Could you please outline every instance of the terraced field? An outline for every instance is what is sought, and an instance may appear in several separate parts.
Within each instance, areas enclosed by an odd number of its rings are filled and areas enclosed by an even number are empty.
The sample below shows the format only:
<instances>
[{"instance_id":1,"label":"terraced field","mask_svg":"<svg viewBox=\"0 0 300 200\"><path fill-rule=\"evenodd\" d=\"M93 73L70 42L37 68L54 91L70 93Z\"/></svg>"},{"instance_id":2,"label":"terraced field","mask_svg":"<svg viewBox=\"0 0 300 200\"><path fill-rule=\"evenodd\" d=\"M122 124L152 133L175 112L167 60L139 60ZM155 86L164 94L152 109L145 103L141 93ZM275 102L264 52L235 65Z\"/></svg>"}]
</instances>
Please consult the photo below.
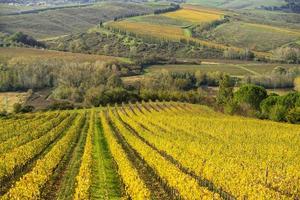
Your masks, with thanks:
<instances>
[{"instance_id":1,"label":"terraced field","mask_svg":"<svg viewBox=\"0 0 300 200\"><path fill-rule=\"evenodd\" d=\"M1 199L163 199L296 199L300 197L299 189L300 141L298 135L300 126L225 115L213 111L207 107L203 106L181 103L149 102L85 110L50 112L18 115L12 118L0 119L0 191Z\"/></svg>"}]
</instances>

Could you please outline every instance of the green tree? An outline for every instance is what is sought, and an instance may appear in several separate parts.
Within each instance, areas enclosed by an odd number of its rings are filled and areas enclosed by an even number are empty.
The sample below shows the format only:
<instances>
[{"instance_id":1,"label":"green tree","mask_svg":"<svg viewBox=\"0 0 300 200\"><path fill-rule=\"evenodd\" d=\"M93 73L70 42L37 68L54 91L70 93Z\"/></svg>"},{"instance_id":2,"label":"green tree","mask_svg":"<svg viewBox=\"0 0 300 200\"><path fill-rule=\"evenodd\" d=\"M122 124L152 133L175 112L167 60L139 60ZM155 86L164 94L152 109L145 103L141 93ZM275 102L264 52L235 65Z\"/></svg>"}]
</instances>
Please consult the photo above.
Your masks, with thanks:
<instances>
[{"instance_id":1,"label":"green tree","mask_svg":"<svg viewBox=\"0 0 300 200\"><path fill-rule=\"evenodd\" d=\"M114 74L112 74L109 78L108 76L107 85L108 87L113 88L119 87L123 87L123 84L121 79L118 75Z\"/></svg>"},{"instance_id":2,"label":"green tree","mask_svg":"<svg viewBox=\"0 0 300 200\"><path fill-rule=\"evenodd\" d=\"M287 121L291 123L300 123L300 107L296 107L296 108L291 109L288 113L286 117Z\"/></svg>"},{"instance_id":3,"label":"green tree","mask_svg":"<svg viewBox=\"0 0 300 200\"><path fill-rule=\"evenodd\" d=\"M266 98L267 98L267 93L266 89L260 86L253 85L249 84L248 84L241 87L240 88L234 95L234 99L238 104L242 104L245 103L251 106L251 108L258 110L259 110L260 103Z\"/></svg>"},{"instance_id":4,"label":"green tree","mask_svg":"<svg viewBox=\"0 0 300 200\"><path fill-rule=\"evenodd\" d=\"M13 105L13 109L14 113L20 113L21 112L22 106L20 103L16 103Z\"/></svg>"},{"instance_id":5,"label":"green tree","mask_svg":"<svg viewBox=\"0 0 300 200\"><path fill-rule=\"evenodd\" d=\"M220 78L219 83L219 90L217 96L217 102L219 105L223 105L223 106L232 102L233 96L233 85L231 79L229 75L224 75Z\"/></svg>"},{"instance_id":6,"label":"green tree","mask_svg":"<svg viewBox=\"0 0 300 200\"><path fill-rule=\"evenodd\" d=\"M261 115L264 118L268 118L270 117L270 113L272 109L276 104L278 101L280 97L276 94L273 94L269 96L260 103Z\"/></svg>"}]
</instances>

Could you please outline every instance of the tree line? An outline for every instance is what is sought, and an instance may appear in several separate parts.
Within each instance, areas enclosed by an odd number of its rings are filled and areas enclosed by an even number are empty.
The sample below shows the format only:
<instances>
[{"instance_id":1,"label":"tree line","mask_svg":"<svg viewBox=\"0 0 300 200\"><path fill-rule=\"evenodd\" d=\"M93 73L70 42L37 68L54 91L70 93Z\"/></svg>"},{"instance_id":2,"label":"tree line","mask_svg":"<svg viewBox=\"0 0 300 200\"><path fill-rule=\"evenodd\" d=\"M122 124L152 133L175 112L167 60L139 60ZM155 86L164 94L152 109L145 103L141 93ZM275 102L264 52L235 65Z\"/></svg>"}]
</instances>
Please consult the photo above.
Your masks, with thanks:
<instances>
[{"instance_id":1,"label":"tree line","mask_svg":"<svg viewBox=\"0 0 300 200\"><path fill-rule=\"evenodd\" d=\"M7 67L1 65L0 70L0 91L24 90L29 89L37 90L52 87L52 92L51 97L57 99L66 100L66 102L49 105L49 109L71 109L79 106L87 107L105 105L117 103L143 101L180 101L194 103L206 104L226 113L243 115L278 121L287 121L293 123L300 123L299 113L300 101L300 92L294 92L281 96L274 94L268 94L264 87L245 83L238 83L239 80L221 72L201 72L201 71L181 73L177 72L171 72L164 70L148 76L141 80L126 85L122 80L122 68L118 67L120 64L112 62L105 63L101 62L89 63L65 63L61 61L57 61L37 60L29 64L19 59L13 59L8 62ZM205 89L210 86L219 87L216 97ZM33 107L21 107L17 104L14 109L24 112L32 111ZM284 74L288 71L281 68L275 68L273 73ZM233 90L237 85L239 89L236 91ZM298 79L294 79L296 84Z\"/></svg>"},{"instance_id":2,"label":"tree line","mask_svg":"<svg viewBox=\"0 0 300 200\"><path fill-rule=\"evenodd\" d=\"M280 96L274 93L268 94L265 88L257 85L249 84L242 85L235 93L229 76L226 75L221 77L220 81L219 90L216 100L217 100L217 107L224 112L230 114L237 114L247 116L256 117L262 119L268 119L276 121L280 121L294 123L300 123L300 92L291 92L285 95Z\"/></svg>"}]
</instances>

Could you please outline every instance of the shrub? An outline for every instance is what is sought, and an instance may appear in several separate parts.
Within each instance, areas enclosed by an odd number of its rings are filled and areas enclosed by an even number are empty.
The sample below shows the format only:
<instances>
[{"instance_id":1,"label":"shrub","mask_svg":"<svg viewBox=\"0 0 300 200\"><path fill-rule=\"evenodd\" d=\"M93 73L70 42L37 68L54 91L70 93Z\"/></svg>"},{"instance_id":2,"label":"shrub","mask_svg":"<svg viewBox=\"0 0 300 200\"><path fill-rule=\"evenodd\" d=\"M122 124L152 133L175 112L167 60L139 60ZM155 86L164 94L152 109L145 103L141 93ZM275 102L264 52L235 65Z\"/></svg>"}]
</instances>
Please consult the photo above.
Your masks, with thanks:
<instances>
[{"instance_id":1,"label":"shrub","mask_svg":"<svg viewBox=\"0 0 300 200\"><path fill-rule=\"evenodd\" d=\"M279 99L279 96L277 94L273 94L271 95L265 99L260 103L261 117L264 118L269 118L270 112L273 106L275 106Z\"/></svg>"},{"instance_id":2,"label":"shrub","mask_svg":"<svg viewBox=\"0 0 300 200\"><path fill-rule=\"evenodd\" d=\"M285 107L279 104L277 104L273 107L272 108L270 112L270 116L269 116L271 120L278 121L285 121L286 117L287 111Z\"/></svg>"},{"instance_id":3,"label":"shrub","mask_svg":"<svg viewBox=\"0 0 300 200\"><path fill-rule=\"evenodd\" d=\"M279 48L273 51L273 57L270 59L277 61L289 63L293 63L296 64L300 62L300 50L296 48L288 47L281 47L283 48Z\"/></svg>"},{"instance_id":4,"label":"shrub","mask_svg":"<svg viewBox=\"0 0 300 200\"><path fill-rule=\"evenodd\" d=\"M75 106L73 106L75 105L69 102L55 102L48 106L48 109L53 110L70 110L74 109Z\"/></svg>"},{"instance_id":5,"label":"shrub","mask_svg":"<svg viewBox=\"0 0 300 200\"><path fill-rule=\"evenodd\" d=\"M288 110L289 110L295 107L298 101L299 103L300 99L300 93L298 92L293 92L288 94L284 96L283 96L280 98L278 103L283 106Z\"/></svg>"},{"instance_id":6,"label":"shrub","mask_svg":"<svg viewBox=\"0 0 300 200\"><path fill-rule=\"evenodd\" d=\"M16 103L13 105L13 109L14 113L20 113L21 112L22 106L20 103Z\"/></svg>"},{"instance_id":7,"label":"shrub","mask_svg":"<svg viewBox=\"0 0 300 200\"><path fill-rule=\"evenodd\" d=\"M0 118L5 117L9 116L8 115L8 112L5 110L0 110Z\"/></svg>"},{"instance_id":8,"label":"shrub","mask_svg":"<svg viewBox=\"0 0 300 200\"><path fill-rule=\"evenodd\" d=\"M296 91L300 92L300 76L294 79L294 87Z\"/></svg>"},{"instance_id":9,"label":"shrub","mask_svg":"<svg viewBox=\"0 0 300 200\"><path fill-rule=\"evenodd\" d=\"M296 107L298 108L291 109L288 113L286 117L287 121L291 123L300 123L300 107Z\"/></svg>"},{"instance_id":10,"label":"shrub","mask_svg":"<svg viewBox=\"0 0 300 200\"><path fill-rule=\"evenodd\" d=\"M231 80L229 75L224 75L220 78L219 83L219 90L217 96L217 103L220 105L225 105L229 103L232 100L233 96L233 84Z\"/></svg>"},{"instance_id":11,"label":"shrub","mask_svg":"<svg viewBox=\"0 0 300 200\"><path fill-rule=\"evenodd\" d=\"M45 47L45 45L43 43L39 42L30 36L27 35L21 32L17 32L7 38L6 40L9 42L22 43L26 45L32 46L35 47L33 46L41 47Z\"/></svg>"},{"instance_id":12,"label":"shrub","mask_svg":"<svg viewBox=\"0 0 300 200\"><path fill-rule=\"evenodd\" d=\"M35 106L27 105L23 107L22 107L20 111L20 112L25 113L33 112L35 108L33 107Z\"/></svg>"},{"instance_id":13,"label":"shrub","mask_svg":"<svg viewBox=\"0 0 300 200\"><path fill-rule=\"evenodd\" d=\"M241 87L234 95L234 100L239 104L245 103L250 105L253 109L259 110L259 106L262 101L267 97L267 92L265 89L265 88L258 86L249 84Z\"/></svg>"},{"instance_id":14,"label":"shrub","mask_svg":"<svg viewBox=\"0 0 300 200\"><path fill-rule=\"evenodd\" d=\"M234 101L232 100L228 102L227 101L227 105L226 103L224 107L224 112L227 114L233 115L231 114L237 113L237 112L239 108L238 104Z\"/></svg>"}]
</instances>

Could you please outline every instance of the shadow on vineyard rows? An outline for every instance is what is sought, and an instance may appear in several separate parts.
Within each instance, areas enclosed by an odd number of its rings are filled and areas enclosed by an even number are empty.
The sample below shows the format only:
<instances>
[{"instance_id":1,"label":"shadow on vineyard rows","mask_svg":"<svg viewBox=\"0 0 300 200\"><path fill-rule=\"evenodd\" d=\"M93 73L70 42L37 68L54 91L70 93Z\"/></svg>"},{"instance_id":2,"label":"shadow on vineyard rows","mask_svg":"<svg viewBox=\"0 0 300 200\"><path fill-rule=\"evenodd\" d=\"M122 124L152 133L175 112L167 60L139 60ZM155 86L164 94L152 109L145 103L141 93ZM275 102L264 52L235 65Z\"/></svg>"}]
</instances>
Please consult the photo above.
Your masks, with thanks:
<instances>
[{"instance_id":1,"label":"shadow on vineyard rows","mask_svg":"<svg viewBox=\"0 0 300 200\"><path fill-rule=\"evenodd\" d=\"M12 175L4 177L4 178L0 180L1 189L0 190L0 196L5 194L21 177L31 171L31 170L35 165L38 160L46 155L52 148L65 134L68 130L72 124L73 123L68 123L60 133L58 133L56 137L52 140L48 141L48 145L47 145L42 149L39 150L38 153L25 162L25 164L19 166L17 165L14 169L14 171ZM61 123L56 125L58 126L64 122L62 121L67 121L71 122L75 119L76 115L76 114L73 115L68 117L61 121ZM54 128L55 127L51 128L54 129ZM51 130L48 131L51 132Z\"/></svg>"},{"instance_id":2,"label":"shadow on vineyard rows","mask_svg":"<svg viewBox=\"0 0 300 200\"><path fill-rule=\"evenodd\" d=\"M42 198L47 200L58 199L63 199L65 200L72 199L75 189L76 177L79 171L80 166L81 162L81 156L82 158L88 127L89 129L88 123L90 115L87 112L85 121L80 128L79 134L76 137L75 141L70 144L70 146L65 155L55 170L53 175L46 185L42 192Z\"/></svg>"},{"instance_id":3,"label":"shadow on vineyard rows","mask_svg":"<svg viewBox=\"0 0 300 200\"><path fill-rule=\"evenodd\" d=\"M119 115L120 122L121 120L128 130L147 145L157 152L166 159L172 163L176 166L183 172L189 175L197 180L200 186L208 188L211 192L218 193L223 199L230 200L235 200L236 198L232 195L218 187L212 182L209 180L201 177L197 175L192 171L185 167L178 161L172 157L173 156L167 154L164 150L160 150L144 138L132 127L128 124L122 119L121 119ZM136 123L144 129L145 129L153 134L155 134L155 133L148 129L143 125L137 122ZM166 106L162 107L160 105L160 110L165 110L165 108L169 109L170 108ZM162 127L156 126L164 132L167 131ZM136 107L142 112L139 107L139 106ZM125 111L125 115L129 116Z\"/></svg>"},{"instance_id":4,"label":"shadow on vineyard rows","mask_svg":"<svg viewBox=\"0 0 300 200\"><path fill-rule=\"evenodd\" d=\"M146 162L139 154L139 153L130 146L126 141L126 140L115 126L110 118L107 113L108 120L110 125L114 132L115 136L122 147L126 152L129 160L130 160L136 169L137 169L140 176L144 181L147 187L150 189L151 193L151 198L154 199L180 199L179 196L178 192L174 189L169 187L155 172Z\"/></svg>"},{"instance_id":5,"label":"shadow on vineyard rows","mask_svg":"<svg viewBox=\"0 0 300 200\"><path fill-rule=\"evenodd\" d=\"M130 199L134 200L147 199L185 199L189 200L200 199L228 200L243 199L285 199L292 200L299 199L299 150L300 142L299 137L300 127L296 125L231 116L217 113L206 106L172 102L132 103L98 108L66 111L59 111L28 114L21 114L16 117L0 119L0 200L21 199L61 199L66 200L93 199Z\"/></svg>"}]
</instances>

